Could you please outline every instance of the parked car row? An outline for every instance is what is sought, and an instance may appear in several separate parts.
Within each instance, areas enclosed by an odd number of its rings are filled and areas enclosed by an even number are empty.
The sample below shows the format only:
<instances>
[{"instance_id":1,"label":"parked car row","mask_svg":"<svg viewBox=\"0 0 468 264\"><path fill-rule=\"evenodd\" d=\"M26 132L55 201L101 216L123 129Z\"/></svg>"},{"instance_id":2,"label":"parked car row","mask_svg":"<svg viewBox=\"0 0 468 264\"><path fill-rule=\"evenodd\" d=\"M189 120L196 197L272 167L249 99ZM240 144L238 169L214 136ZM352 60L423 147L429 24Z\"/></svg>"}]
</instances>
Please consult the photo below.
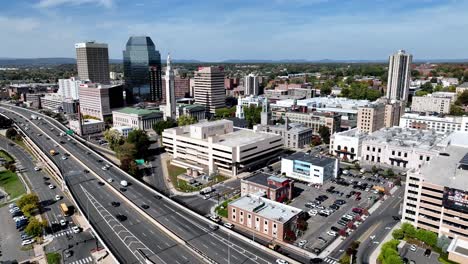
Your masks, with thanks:
<instances>
[{"instance_id":1,"label":"parked car row","mask_svg":"<svg viewBox=\"0 0 468 264\"><path fill-rule=\"evenodd\" d=\"M27 235L26 233L22 232L28 224L29 222L28 217L24 216L20 209L16 204L13 203L9 205L9 211L12 217L12 218L15 222L16 229L21 232L21 241L22 239L21 245L24 246L29 245L35 242L35 239L31 236Z\"/></svg>"}]
</instances>

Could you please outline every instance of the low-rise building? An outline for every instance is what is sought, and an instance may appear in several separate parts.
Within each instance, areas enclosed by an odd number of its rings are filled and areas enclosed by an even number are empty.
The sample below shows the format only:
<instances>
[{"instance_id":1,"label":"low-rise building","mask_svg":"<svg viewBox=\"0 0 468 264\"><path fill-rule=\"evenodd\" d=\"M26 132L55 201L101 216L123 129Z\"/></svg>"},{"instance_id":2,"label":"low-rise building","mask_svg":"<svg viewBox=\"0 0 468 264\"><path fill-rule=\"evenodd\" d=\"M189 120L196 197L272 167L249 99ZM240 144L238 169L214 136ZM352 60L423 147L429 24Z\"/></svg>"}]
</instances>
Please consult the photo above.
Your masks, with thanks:
<instances>
[{"instance_id":1,"label":"low-rise building","mask_svg":"<svg viewBox=\"0 0 468 264\"><path fill-rule=\"evenodd\" d=\"M131 127L135 129L148 130L152 129L153 125L158 122L163 120L163 112L157 110L137 108L129 107L124 108L112 111L113 121L113 125L118 127L125 126Z\"/></svg>"},{"instance_id":2,"label":"low-rise building","mask_svg":"<svg viewBox=\"0 0 468 264\"><path fill-rule=\"evenodd\" d=\"M297 152L287 157L283 157L281 161L281 173L288 177L304 182L315 184L322 184L326 181L338 177L339 163L338 159L322 156L311 155L311 153Z\"/></svg>"},{"instance_id":3,"label":"low-rise building","mask_svg":"<svg viewBox=\"0 0 468 264\"><path fill-rule=\"evenodd\" d=\"M359 160L361 156L361 148L363 140L367 135L367 132L361 132L358 128L354 128L349 130L333 134L330 139L330 143L329 154L333 155L344 161L351 161Z\"/></svg>"},{"instance_id":4,"label":"low-rise building","mask_svg":"<svg viewBox=\"0 0 468 264\"><path fill-rule=\"evenodd\" d=\"M447 249L448 255L448 259L457 263L468 263L468 239L459 236L455 236L454 238Z\"/></svg>"},{"instance_id":5,"label":"low-rise building","mask_svg":"<svg viewBox=\"0 0 468 264\"><path fill-rule=\"evenodd\" d=\"M69 128L79 135L82 136L99 133L105 130L105 122L104 122L100 120L88 119L84 119L83 118L81 126L79 120L70 120L69 123Z\"/></svg>"},{"instance_id":6,"label":"low-rise building","mask_svg":"<svg viewBox=\"0 0 468 264\"><path fill-rule=\"evenodd\" d=\"M307 127L302 124L296 123L289 123L287 118L284 125L279 124L277 125L258 125L254 126L254 130L265 132L273 133L279 135L283 138L283 143L286 148L300 149L310 145L312 140L313 132L312 128Z\"/></svg>"},{"instance_id":7,"label":"low-rise building","mask_svg":"<svg viewBox=\"0 0 468 264\"><path fill-rule=\"evenodd\" d=\"M121 136L125 138L127 138L129 133L132 131L133 131L133 127L129 126L114 126L110 129L118 131Z\"/></svg>"},{"instance_id":8,"label":"low-rise building","mask_svg":"<svg viewBox=\"0 0 468 264\"><path fill-rule=\"evenodd\" d=\"M256 173L249 177L241 179L241 196L252 194L257 195L261 193L265 197L272 200L280 202L285 202L291 200L293 191L294 183L293 181L289 179L284 177L280 177L264 173Z\"/></svg>"},{"instance_id":9,"label":"low-rise building","mask_svg":"<svg viewBox=\"0 0 468 264\"><path fill-rule=\"evenodd\" d=\"M297 112L285 112L282 117L284 119L289 119L291 123L298 123L302 124L307 127L312 129L312 133L318 136L320 127L324 126L329 128L331 134L332 134L340 130L341 124L341 115L333 112L324 113L318 112L305 113Z\"/></svg>"},{"instance_id":10,"label":"low-rise building","mask_svg":"<svg viewBox=\"0 0 468 264\"><path fill-rule=\"evenodd\" d=\"M296 236L294 235L299 228L298 222L304 221L304 212L298 208L286 205L282 203L276 202L269 199L253 195L247 195L239 198L228 204L228 221L237 226L240 226L249 230L257 235L265 238L269 240L277 241L294 240Z\"/></svg>"},{"instance_id":11,"label":"low-rise building","mask_svg":"<svg viewBox=\"0 0 468 264\"><path fill-rule=\"evenodd\" d=\"M456 93L459 94L463 93L464 91L468 90L468 82L465 82L460 85L456 87Z\"/></svg>"},{"instance_id":12,"label":"low-rise building","mask_svg":"<svg viewBox=\"0 0 468 264\"><path fill-rule=\"evenodd\" d=\"M40 98L41 102L41 106L43 110L44 109L50 110L57 113L63 111L63 98L61 95L53 93L49 93L44 95L44 96Z\"/></svg>"},{"instance_id":13,"label":"low-rise building","mask_svg":"<svg viewBox=\"0 0 468 264\"><path fill-rule=\"evenodd\" d=\"M448 139L449 142L439 154L435 156L420 167L413 168L407 172L407 176L403 209L403 214L402 221L411 223L416 227L436 232L440 236L446 236L450 238L454 238L458 237L468 241L468 133L464 132L453 132Z\"/></svg>"},{"instance_id":14,"label":"low-rise building","mask_svg":"<svg viewBox=\"0 0 468 264\"><path fill-rule=\"evenodd\" d=\"M366 106L359 107L358 111L357 122L357 127L359 131L364 132L371 133L384 127L390 127L398 125L400 117L403 113L404 106L400 101L395 101L389 102L385 100L379 100Z\"/></svg>"},{"instance_id":15,"label":"low-rise building","mask_svg":"<svg viewBox=\"0 0 468 264\"><path fill-rule=\"evenodd\" d=\"M424 96L413 96L412 98L411 111L418 112L434 112L444 114L450 113L450 106L456 99L456 93L446 92L437 92Z\"/></svg>"},{"instance_id":16,"label":"low-rise building","mask_svg":"<svg viewBox=\"0 0 468 264\"><path fill-rule=\"evenodd\" d=\"M226 120L220 120L211 122L202 122L192 125L167 129L162 133L163 143L167 152L172 155L171 164L185 168L189 168L212 175L217 173L229 176L235 176L243 171L247 171L262 164L271 159L278 156L282 149L282 137L271 133L255 132L254 130L234 128L232 121Z\"/></svg>"},{"instance_id":17,"label":"low-rise building","mask_svg":"<svg viewBox=\"0 0 468 264\"><path fill-rule=\"evenodd\" d=\"M447 133L455 131L468 131L468 117L464 116L446 116L440 117L438 116L424 115L413 113L405 113L400 119L400 127L405 128L411 128L427 130L434 130L437 132L443 132Z\"/></svg>"},{"instance_id":18,"label":"low-rise building","mask_svg":"<svg viewBox=\"0 0 468 264\"><path fill-rule=\"evenodd\" d=\"M459 82L458 78L451 78L445 77L441 79L440 82L443 87L455 86L459 84Z\"/></svg>"},{"instance_id":19,"label":"low-rise building","mask_svg":"<svg viewBox=\"0 0 468 264\"><path fill-rule=\"evenodd\" d=\"M32 94L28 93L29 94L25 94L25 104L28 104L28 107L37 109L41 109L41 98L45 95L42 93L36 93Z\"/></svg>"}]
</instances>

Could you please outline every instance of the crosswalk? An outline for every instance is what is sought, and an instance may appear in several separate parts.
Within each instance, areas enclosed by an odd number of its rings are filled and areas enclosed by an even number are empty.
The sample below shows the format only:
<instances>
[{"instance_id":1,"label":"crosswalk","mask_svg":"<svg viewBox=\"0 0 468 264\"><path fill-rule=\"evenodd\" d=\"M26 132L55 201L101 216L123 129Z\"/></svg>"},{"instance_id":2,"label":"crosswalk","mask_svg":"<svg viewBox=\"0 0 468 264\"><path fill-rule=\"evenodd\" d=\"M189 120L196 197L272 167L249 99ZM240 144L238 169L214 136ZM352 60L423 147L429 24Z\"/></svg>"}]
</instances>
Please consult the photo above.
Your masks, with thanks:
<instances>
[{"instance_id":1,"label":"crosswalk","mask_svg":"<svg viewBox=\"0 0 468 264\"><path fill-rule=\"evenodd\" d=\"M339 263L338 260L332 259L334 258L326 257L324 260L325 263L333 264L337 264Z\"/></svg>"},{"instance_id":2,"label":"crosswalk","mask_svg":"<svg viewBox=\"0 0 468 264\"><path fill-rule=\"evenodd\" d=\"M93 263L93 261L92 257L88 257L86 258L85 258L71 262L66 263L68 264L80 264Z\"/></svg>"},{"instance_id":3,"label":"crosswalk","mask_svg":"<svg viewBox=\"0 0 468 264\"><path fill-rule=\"evenodd\" d=\"M59 233L53 234L53 237L58 237L63 236L69 234L67 235L73 234L73 231L71 230L65 230L67 231L63 231Z\"/></svg>"}]
</instances>

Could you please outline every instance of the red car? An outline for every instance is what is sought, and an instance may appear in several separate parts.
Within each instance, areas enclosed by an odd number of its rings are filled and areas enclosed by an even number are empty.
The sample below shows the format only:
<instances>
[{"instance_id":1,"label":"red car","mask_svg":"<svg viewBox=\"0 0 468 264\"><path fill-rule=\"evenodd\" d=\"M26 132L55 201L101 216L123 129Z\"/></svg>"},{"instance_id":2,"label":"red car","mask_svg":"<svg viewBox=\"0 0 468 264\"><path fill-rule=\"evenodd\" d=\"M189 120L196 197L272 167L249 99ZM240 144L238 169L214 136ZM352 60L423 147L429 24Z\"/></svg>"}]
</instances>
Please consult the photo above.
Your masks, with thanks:
<instances>
[{"instance_id":1,"label":"red car","mask_svg":"<svg viewBox=\"0 0 468 264\"><path fill-rule=\"evenodd\" d=\"M355 201L356 200L357 201L361 200L361 197L360 196L356 197Z\"/></svg>"}]
</instances>

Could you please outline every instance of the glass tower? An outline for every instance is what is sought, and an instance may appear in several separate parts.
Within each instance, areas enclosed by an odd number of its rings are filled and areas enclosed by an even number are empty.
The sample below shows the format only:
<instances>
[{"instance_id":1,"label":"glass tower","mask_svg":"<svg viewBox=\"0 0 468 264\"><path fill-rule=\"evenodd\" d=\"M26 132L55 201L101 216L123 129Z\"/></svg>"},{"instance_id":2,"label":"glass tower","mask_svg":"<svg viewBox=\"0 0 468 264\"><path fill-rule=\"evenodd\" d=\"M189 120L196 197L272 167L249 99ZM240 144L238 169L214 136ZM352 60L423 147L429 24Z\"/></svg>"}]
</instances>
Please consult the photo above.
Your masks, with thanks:
<instances>
[{"instance_id":1,"label":"glass tower","mask_svg":"<svg viewBox=\"0 0 468 264\"><path fill-rule=\"evenodd\" d=\"M129 38L126 48L123 52L124 76L127 91L126 93L127 101L139 102L140 101L149 101L153 102L162 100L161 60L159 51L157 51L153 42L149 36L134 36Z\"/></svg>"}]
</instances>

